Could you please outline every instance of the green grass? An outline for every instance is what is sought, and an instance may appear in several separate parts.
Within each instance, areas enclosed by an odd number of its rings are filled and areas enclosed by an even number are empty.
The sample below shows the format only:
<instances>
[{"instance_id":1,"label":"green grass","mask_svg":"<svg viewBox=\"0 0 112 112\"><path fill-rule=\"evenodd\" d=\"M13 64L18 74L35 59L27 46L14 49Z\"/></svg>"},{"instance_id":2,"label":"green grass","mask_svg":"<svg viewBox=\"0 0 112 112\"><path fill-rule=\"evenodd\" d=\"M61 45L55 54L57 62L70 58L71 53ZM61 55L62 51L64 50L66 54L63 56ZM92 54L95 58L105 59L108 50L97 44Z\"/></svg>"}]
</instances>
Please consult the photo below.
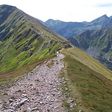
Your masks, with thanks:
<instances>
[{"instance_id":1,"label":"green grass","mask_svg":"<svg viewBox=\"0 0 112 112\"><path fill-rule=\"evenodd\" d=\"M74 98L75 99L76 99L77 104L78 108L84 111L85 112L112 112L112 81L106 78L105 75L106 69L108 74L109 71L105 68L102 69L105 69L104 75L103 72L98 73L97 69L91 69L91 66L90 68L88 63L88 65L84 63L84 61L80 62L77 56L77 58L73 56L73 53L76 52L76 54L80 52L80 54L82 54L80 50L78 51L75 49L71 49L63 51L65 55L65 59L64 60L66 64L66 73L63 74L66 79L67 79L69 83L68 85L71 90L71 93ZM84 55L81 55L79 56L83 58ZM94 64L93 62L92 66ZM100 65L101 64L97 65L100 66ZM90 59L88 56L87 57ZM96 64L95 62L95 64L94 67ZM111 75L111 72L110 73Z\"/></svg>"},{"instance_id":2,"label":"green grass","mask_svg":"<svg viewBox=\"0 0 112 112\"><path fill-rule=\"evenodd\" d=\"M38 39L39 38L34 38L33 35L30 35L30 37L28 36L27 38L23 37L17 43L15 40L16 36L15 39L13 36L3 41L0 45L0 84L8 83L13 80L14 80L18 77L33 69L34 65L36 65L41 62L50 58L54 57L56 53L57 50L63 46L62 43L57 41L58 40L53 40L46 38L48 39L41 37ZM26 46L29 49L24 50ZM27 69L27 65L29 68L29 66L32 67ZM49 37L51 36L50 34ZM50 42L51 41L53 42ZM19 72L16 72L17 71Z\"/></svg>"},{"instance_id":3,"label":"green grass","mask_svg":"<svg viewBox=\"0 0 112 112\"><path fill-rule=\"evenodd\" d=\"M112 80L112 71L111 71L108 69L102 64L97 60L88 55L84 52L77 48L72 48L68 49L62 52L67 53L68 51L70 55L75 59L87 66L91 69L103 75L107 78L111 80Z\"/></svg>"},{"instance_id":4,"label":"green grass","mask_svg":"<svg viewBox=\"0 0 112 112\"><path fill-rule=\"evenodd\" d=\"M10 14L6 20L2 23L0 27L1 29L0 33L3 32L5 36L4 35L4 40L0 41L0 84L7 82L11 81L9 80L14 80L15 78L20 76L27 72L35 67L34 65L36 65L41 62L55 56L57 50L65 46L64 45L64 44L68 44L66 40L50 31L43 25L37 20L34 19L30 17L21 11L17 9L15 9L15 11Z\"/></svg>"},{"instance_id":5,"label":"green grass","mask_svg":"<svg viewBox=\"0 0 112 112\"><path fill-rule=\"evenodd\" d=\"M20 76L28 72L34 68L37 64L55 56L56 55L56 51L60 49L66 45L68 45L68 42L62 37L56 34L51 31L46 27L38 20L30 16L29 16L20 10L16 8L12 7L15 9L11 14L7 14L7 18L5 18L4 19L3 23L1 23L0 28L1 29L0 32L1 36L0 41L0 85L3 84L10 83L8 82L13 81ZM2 11L7 10L9 10L7 6L4 6ZM3 16L5 17L5 13L7 12L2 12Z\"/></svg>"}]
</instances>

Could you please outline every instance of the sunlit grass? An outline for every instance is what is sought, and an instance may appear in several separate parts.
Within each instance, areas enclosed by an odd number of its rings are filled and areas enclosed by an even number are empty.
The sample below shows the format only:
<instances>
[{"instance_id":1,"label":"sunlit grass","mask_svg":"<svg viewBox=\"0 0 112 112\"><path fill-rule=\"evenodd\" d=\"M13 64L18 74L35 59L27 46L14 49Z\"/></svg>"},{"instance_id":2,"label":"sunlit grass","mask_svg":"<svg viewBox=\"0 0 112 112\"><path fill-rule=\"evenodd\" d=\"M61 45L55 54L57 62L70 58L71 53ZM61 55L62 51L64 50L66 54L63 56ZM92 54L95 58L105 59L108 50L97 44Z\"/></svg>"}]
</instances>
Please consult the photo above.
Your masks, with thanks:
<instances>
[{"instance_id":1,"label":"sunlit grass","mask_svg":"<svg viewBox=\"0 0 112 112\"><path fill-rule=\"evenodd\" d=\"M78 104L79 109L84 110L84 112L111 112L112 110L112 81L108 79L107 79L111 74L112 73L96 61L90 57L86 56L83 52L77 49L67 49L69 50L64 50L63 52L65 55L65 59L64 59L66 67L66 73L63 73L64 76L69 82L68 86L70 87L72 95L73 95L75 100L77 101L77 106ZM95 68L98 67L99 69L102 68L102 70L99 70ZM107 77L105 73L109 73L107 75ZM94 68L92 69L91 67L93 66ZM80 57L80 61L79 59ZM89 67L89 63L90 65ZM96 65L97 63L97 67ZM103 72L104 71L106 72Z\"/></svg>"}]
</instances>

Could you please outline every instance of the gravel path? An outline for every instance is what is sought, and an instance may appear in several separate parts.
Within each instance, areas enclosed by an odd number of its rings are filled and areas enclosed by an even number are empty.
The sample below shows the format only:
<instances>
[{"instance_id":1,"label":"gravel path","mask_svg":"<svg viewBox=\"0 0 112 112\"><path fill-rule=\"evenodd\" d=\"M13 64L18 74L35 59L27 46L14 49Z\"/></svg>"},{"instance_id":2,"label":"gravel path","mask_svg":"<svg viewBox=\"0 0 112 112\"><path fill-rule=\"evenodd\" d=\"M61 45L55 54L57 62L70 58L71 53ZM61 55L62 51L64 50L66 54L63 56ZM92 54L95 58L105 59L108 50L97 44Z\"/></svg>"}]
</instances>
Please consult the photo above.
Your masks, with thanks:
<instances>
[{"instance_id":1,"label":"gravel path","mask_svg":"<svg viewBox=\"0 0 112 112\"><path fill-rule=\"evenodd\" d=\"M58 75L64 66L63 62L60 60L64 58L64 55L60 54L59 53L57 57L46 62L38 66L33 70L25 76L16 82L13 87L8 88L3 98L0 98L0 112L65 112L64 108L62 105L63 101L63 97L60 86L61 82L61 80L58 76Z\"/></svg>"}]
</instances>

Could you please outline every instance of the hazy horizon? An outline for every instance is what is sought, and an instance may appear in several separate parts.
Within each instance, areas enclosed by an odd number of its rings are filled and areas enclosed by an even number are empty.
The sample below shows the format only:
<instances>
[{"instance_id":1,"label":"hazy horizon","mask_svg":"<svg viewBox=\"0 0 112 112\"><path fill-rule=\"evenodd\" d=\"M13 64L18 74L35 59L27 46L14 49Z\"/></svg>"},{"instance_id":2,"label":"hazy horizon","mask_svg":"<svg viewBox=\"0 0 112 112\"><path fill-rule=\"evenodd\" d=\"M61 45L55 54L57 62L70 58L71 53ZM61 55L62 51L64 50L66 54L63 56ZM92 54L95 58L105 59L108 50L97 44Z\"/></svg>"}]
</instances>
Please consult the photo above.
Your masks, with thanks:
<instances>
[{"instance_id":1,"label":"hazy horizon","mask_svg":"<svg viewBox=\"0 0 112 112\"><path fill-rule=\"evenodd\" d=\"M47 1L41 0L30 0L32 1L22 0L18 1L12 0L0 0L0 5L5 4L15 6L30 15L43 21L45 21L49 19L59 20L67 22L69 21L74 22L74 21L79 22L86 21L88 22L93 20L101 16L106 14L107 16L111 16L112 14L111 12L112 8L112 1L110 0L98 0L100 1L94 0L82 0L84 1L78 0L79 1L75 0L45 0Z\"/></svg>"}]
</instances>

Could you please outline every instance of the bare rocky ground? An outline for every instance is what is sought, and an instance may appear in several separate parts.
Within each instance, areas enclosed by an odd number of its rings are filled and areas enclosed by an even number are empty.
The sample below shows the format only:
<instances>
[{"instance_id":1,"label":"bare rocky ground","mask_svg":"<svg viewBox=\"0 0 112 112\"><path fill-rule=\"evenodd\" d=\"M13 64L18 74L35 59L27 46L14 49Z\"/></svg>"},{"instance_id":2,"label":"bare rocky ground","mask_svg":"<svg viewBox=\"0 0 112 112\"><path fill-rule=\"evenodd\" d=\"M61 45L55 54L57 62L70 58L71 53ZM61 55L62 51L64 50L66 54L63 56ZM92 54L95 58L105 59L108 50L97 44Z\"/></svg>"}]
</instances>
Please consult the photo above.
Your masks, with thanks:
<instances>
[{"instance_id":1,"label":"bare rocky ground","mask_svg":"<svg viewBox=\"0 0 112 112\"><path fill-rule=\"evenodd\" d=\"M49 60L48 62L44 62L44 63L38 66L33 70L22 78L17 81L14 85L4 91L4 95L0 99L0 112L66 112L66 109L65 111L63 105L63 100L64 98L62 94L60 86L62 82L62 80L58 75L64 67L64 65L63 61L60 60L64 58L64 55L60 54L58 54L58 56L53 59Z\"/></svg>"}]
</instances>

